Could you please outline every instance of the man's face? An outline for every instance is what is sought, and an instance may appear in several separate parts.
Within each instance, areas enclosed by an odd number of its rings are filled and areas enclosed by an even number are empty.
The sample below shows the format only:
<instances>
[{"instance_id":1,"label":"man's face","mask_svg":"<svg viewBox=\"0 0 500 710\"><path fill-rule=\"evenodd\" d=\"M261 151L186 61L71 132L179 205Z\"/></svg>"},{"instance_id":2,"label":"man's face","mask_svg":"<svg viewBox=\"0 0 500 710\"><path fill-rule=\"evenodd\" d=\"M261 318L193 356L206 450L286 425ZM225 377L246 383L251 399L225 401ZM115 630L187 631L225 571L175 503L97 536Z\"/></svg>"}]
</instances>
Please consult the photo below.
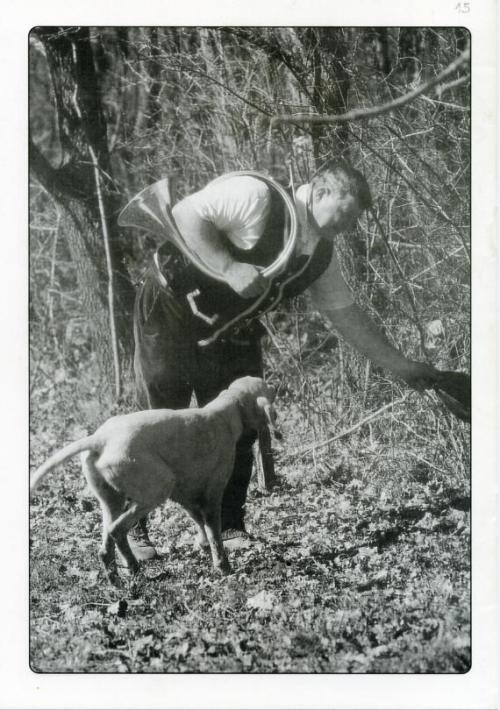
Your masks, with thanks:
<instances>
[{"instance_id":1,"label":"man's face","mask_svg":"<svg viewBox=\"0 0 500 710\"><path fill-rule=\"evenodd\" d=\"M325 236L337 234L352 227L361 212L358 199L352 194L347 177L340 173L326 173L313 181L312 188L312 196L311 213L318 229L324 232Z\"/></svg>"}]
</instances>

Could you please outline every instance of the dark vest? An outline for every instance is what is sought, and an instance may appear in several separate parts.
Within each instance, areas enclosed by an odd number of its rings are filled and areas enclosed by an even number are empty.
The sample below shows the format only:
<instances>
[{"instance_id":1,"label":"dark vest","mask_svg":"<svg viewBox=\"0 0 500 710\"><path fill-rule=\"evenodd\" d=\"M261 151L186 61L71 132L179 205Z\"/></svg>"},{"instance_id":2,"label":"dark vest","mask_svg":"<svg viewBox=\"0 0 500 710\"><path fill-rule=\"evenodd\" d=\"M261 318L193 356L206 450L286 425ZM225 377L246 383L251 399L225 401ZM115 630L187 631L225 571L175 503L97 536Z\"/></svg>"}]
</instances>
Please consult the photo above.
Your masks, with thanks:
<instances>
[{"instance_id":1,"label":"dark vest","mask_svg":"<svg viewBox=\"0 0 500 710\"><path fill-rule=\"evenodd\" d=\"M198 339L206 338L221 329L228 332L248 324L264 313L275 308L282 300L296 296L304 292L327 268L332 258L333 244L325 240L320 240L311 256L292 256L284 272L274 279L271 287L265 297L245 299L238 295L226 284L214 280L197 270L170 242L166 242L159 248L160 267L169 287L175 296L182 299L192 292L200 291L195 300L198 310L206 316L220 315L212 326L197 316L194 320ZM283 202L276 191L271 190L271 206L270 215L263 235L251 250L240 250L226 239L227 247L233 257L240 262L263 266L268 266L276 259L283 247L283 233L285 226L285 212Z\"/></svg>"}]
</instances>

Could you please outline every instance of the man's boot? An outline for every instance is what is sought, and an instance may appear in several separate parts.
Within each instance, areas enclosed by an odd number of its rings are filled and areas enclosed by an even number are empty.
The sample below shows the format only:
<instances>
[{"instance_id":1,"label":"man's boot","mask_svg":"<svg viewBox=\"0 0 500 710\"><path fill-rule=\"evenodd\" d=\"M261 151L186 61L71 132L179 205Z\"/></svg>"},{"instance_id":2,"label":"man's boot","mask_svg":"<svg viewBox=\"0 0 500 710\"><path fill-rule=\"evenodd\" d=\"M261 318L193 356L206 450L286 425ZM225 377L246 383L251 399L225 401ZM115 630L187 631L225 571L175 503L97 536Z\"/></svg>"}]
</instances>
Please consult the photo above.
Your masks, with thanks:
<instances>
[{"instance_id":1,"label":"man's boot","mask_svg":"<svg viewBox=\"0 0 500 710\"><path fill-rule=\"evenodd\" d=\"M133 553L137 560L141 561L153 559L158 556L157 552L149 538L147 526L147 517L144 517L135 524L128 532L128 540Z\"/></svg>"}]
</instances>

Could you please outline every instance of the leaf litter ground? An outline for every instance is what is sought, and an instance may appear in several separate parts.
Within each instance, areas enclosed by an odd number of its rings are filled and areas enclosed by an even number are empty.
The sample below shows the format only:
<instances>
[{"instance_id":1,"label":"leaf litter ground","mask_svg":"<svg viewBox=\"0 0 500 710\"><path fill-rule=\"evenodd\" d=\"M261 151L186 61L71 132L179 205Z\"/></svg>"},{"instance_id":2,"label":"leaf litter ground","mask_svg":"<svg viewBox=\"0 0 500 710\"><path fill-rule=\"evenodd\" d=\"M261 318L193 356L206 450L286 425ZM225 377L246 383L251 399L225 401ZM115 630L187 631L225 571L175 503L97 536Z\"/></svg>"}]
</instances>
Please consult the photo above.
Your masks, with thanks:
<instances>
[{"instance_id":1,"label":"leaf litter ground","mask_svg":"<svg viewBox=\"0 0 500 710\"><path fill-rule=\"evenodd\" d=\"M149 528L162 557L144 565L136 579L126 579L120 591L108 585L98 567L96 554L100 536L100 514L96 502L85 492L77 462L70 462L64 471L51 474L50 482L34 500L31 509L31 667L38 672L277 672L444 673L468 671L470 658L469 519L467 487L461 481L416 462L402 452L373 456L370 447L363 448L361 435L351 444L357 451L324 452L322 460L298 459L292 465L278 453L279 486L267 493L252 485L247 506L248 523L258 540L248 549L229 553L233 574L223 579L215 577L207 554L193 548L195 528L183 510L170 502L152 514Z\"/></svg>"}]
</instances>

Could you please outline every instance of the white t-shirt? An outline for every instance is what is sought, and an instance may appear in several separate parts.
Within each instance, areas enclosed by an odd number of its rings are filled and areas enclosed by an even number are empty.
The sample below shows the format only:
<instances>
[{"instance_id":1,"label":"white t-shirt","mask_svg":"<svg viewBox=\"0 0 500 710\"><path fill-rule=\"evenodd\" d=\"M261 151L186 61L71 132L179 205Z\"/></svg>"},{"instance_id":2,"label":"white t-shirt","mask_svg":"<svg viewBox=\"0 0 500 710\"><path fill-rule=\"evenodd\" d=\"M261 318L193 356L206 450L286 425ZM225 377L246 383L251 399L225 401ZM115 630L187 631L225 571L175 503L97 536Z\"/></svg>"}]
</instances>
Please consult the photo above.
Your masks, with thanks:
<instances>
[{"instance_id":1,"label":"white t-shirt","mask_svg":"<svg viewBox=\"0 0 500 710\"><path fill-rule=\"evenodd\" d=\"M235 176L224 180L218 179L211 182L203 189L186 198L199 217L208 221L227 236L234 245L243 250L251 249L263 234L270 209L270 188L262 181L251 176ZM342 275L337 254L334 247L330 264L317 280L308 288L314 308L321 312L343 308L354 304L353 296ZM311 254L320 237L313 228L307 216L307 204L310 193L310 185L306 184L297 188L295 197L299 226L297 254Z\"/></svg>"},{"instance_id":2,"label":"white t-shirt","mask_svg":"<svg viewBox=\"0 0 500 710\"><path fill-rule=\"evenodd\" d=\"M243 250L250 250L262 236L270 208L270 200L269 189L264 182L250 176L238 176L222 180L218 179L211 182L201 190L191 195L188 199L190 204L201 218L211 223L219 230L224 233L234 245Z\"/></svg>"}]
</instances>

